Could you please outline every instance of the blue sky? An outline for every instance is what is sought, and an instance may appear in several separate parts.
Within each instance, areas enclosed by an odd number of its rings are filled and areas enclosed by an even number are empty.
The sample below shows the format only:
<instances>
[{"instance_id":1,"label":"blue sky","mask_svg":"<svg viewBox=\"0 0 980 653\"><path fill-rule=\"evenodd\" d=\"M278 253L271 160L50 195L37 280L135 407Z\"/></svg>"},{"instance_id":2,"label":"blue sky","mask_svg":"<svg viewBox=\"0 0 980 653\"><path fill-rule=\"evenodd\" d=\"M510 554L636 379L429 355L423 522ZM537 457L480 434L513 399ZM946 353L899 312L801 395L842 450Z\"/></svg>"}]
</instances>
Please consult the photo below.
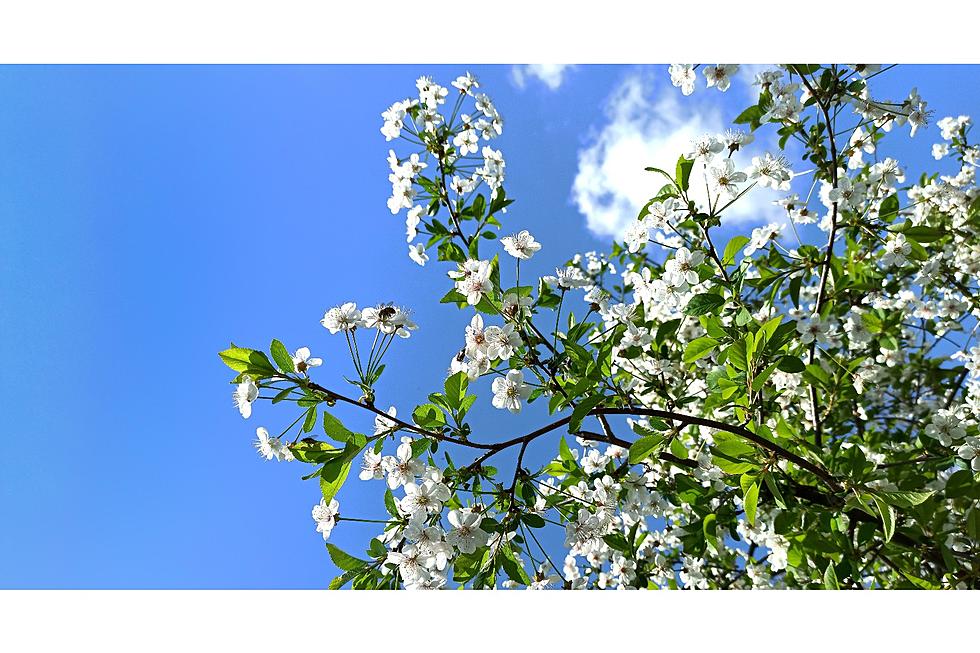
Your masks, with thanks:
<instances>
[{"instance_id":1,"label":"blue sky","mask_svg":"<svg viewBox=\"0 0 980 653\"><path fill-rule=\"evenodd\" d=\"M514 76L511 66L0 67L0 390L5 443L0 469L0 587L321 588L336 574L309 515L319 487L299 480L306 466L265 462L250 447L256 425L279 430L295 417L282 407L259 404L251 420L242 420L230 401L229 372L215 355L230 342L264 348L276 336L293 349L304 344L327 361L316 379L334 387L346 369L344 341L332 338L318 323L325 309L338 303L391 301L411 307L420 328L409 341L394 343L378 399L405 412L439 386L471 314L437 302L448 287L442 263L420 269L406 257L403 220L387 211L387 144L379 132L381 110L415 92L414 79L425 73L446 84L466 70L474 71L506 119L499 145L507 157L507 194L518 200L506 216L505 233L528 227L545 246L524 272L544 273L576 252L606 247L628 196L646 191L622 185L615 171L632 167L629 145L652 148L667 126L724 124L751 102L739 82L725 96L710 89L685 99L666 82L665 67L581 66L556 77ZM977 67L908 66L877 78L879 95L900 100L914 84L937 117L977 112L980 89ZM491 408L486 386L473 413L475 430L489 439L541 423L540 411L513 418ZM339 497L346 515L368 517L381 514L381 488L351 479ZM914 174L935 167L928 150L940 138L934 125L892 151ZM358 556L374 531L342 522L330 540ZM586 191L574 191L580 156L597 164ZM761 204L720 237L757 225L768 209ZM370 429L368 417L339 411L352 429ZM580 211L583 200L615 209ZM533 454L543 459L555 449L550 441Z\"/></svg>"}]
</instances>

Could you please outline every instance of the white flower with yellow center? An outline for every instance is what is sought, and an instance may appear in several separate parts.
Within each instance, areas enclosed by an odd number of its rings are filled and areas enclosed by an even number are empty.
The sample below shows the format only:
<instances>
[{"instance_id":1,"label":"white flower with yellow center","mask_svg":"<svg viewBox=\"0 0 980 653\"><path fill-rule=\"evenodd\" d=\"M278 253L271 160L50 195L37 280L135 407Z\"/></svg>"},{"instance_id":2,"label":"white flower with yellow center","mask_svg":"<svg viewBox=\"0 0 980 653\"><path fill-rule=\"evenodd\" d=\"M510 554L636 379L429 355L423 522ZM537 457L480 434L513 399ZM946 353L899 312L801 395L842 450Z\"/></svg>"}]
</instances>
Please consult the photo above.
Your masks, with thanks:
<instances>
[{"instance_id":1,"label":"white flower with yellow center","mask_svg":"<svg viewBox=\"0 0 980 653\"><path fill-rule=\"evenodd\" d=\"M524 382L523 375L520 370L510 370L505 377L497 377L492 384L492 390L494 394L492 405L499 409L506 409L515 414L520 412L523 401L526 401L531 392L531 387Z\"/></svg>"},{"instance_id":2,"label":"white flower with yellow center","mask_svg":"<svg viewBox=\"0 0 980 653\"><path fill-rule=\"evenodd\" d=\"M311 357L311 352L309 348L305 347L298 348L292 357L295 370L301 373L306 373L309 368L320 366L323 361L319 358Z\"/></svg>"}]
</instances>

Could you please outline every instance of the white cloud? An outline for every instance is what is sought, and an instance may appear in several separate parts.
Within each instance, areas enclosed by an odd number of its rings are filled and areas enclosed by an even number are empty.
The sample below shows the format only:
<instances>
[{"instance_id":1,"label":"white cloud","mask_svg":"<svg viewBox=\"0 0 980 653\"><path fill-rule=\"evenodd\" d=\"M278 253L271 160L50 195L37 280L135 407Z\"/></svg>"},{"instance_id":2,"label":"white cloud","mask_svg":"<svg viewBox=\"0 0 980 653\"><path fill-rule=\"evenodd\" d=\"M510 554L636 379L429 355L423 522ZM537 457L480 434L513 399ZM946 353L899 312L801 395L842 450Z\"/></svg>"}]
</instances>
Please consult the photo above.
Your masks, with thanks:
<instances>
[{"instance_id":1,"label":"white cloud","mask_svg":"<svg viewBox=\"0 0 980 653\"><path fill-rule=\"evenodd\" d=\"M565 64L531 64L527 65L516 65L512 67L511 74L513 82L520 88L524 88L530 79L536 79L553 91L560 87L564 79L565 73L571 70L573 66Z\"/></svg>"},{"instance_id":2,"label":"white cloud","mask_svg":"<svg viewBox=\"0 0 980 653\"><path fill-rule=\"evenodd\" d=\"M644 205L667 182L662 175L643 170L651 165L673 173L679 156L688 150L691 142L704 133L722 133L731 126L723 117L718 107L721 99L713 88L702 92L704 99L682 96L678 89L662 83L660 95L651 95L651 84L643 75L636 74L627 78L608 98L606 109L607 122L578 156L578 171L572 187L573 198L579 210L586 218L588 228L596 235L619 238ZM781 220L784 212L770 202L782 195L757 186L725 211L722 217L723 225L735 222L758 223ZM692 199L700 203L707 199L701 165L696 165L691 177ZM750 164L752 156L763 152L758 143L753 143L744 151L737 152L734 157L737 166L743 170Z\"/></svg>"}]
</instances>

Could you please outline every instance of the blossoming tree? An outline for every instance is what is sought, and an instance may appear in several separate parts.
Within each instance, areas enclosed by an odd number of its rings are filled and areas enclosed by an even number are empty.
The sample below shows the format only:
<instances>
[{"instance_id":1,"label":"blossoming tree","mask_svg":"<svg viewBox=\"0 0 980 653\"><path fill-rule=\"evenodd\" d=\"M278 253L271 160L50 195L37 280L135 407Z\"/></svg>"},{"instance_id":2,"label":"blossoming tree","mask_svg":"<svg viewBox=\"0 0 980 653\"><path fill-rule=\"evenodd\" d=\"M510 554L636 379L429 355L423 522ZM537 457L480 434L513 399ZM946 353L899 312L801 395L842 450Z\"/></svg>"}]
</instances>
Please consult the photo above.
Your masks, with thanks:
<instances>
[{"instance_id":1,"label":"blossoming tree","mask_svg":"<svg viewBox=\"0 0 980 653\"><path fill-rule=\"evenodd\" d=\"M872 80L889 69L870 65L785 65L757 75L758 102L735 118L744 130L700 137L670 170L647 169L663 184L608 255L575 256L553 276L522 280L520 265L542 247L527 231L496 239L507 205L504 157L487 143L503 132L501 116L469 73L444 88L427 77L417 80L418 97L397 102L383 113L383 137L405 145L389 154L392 214L405 211L410 259L431 268L430 254L449 267L445 302L473 315L443 384L407 415L381 408L375 391L389 347L417 328L404 309L391 305L361 308L351 302L326 311L321 325L350 346L350 369L315 381L322 360L273 340L269 352L234 346L219 355L236 374L234 400L246 419L259 399L292 407L293 422L276 437L259 427L256 446L264 458L304 462L324 495L311 514L324 539L348 517L338 503L339 492L376 492L390 515L361 555L326 545L342 573L330 588L549 587L580 588L980 588L980 346L971 346L980 314L980 203L974 177L980 148L968 141L972 122L967 116L939 119L934 158L956 160L956 176L922 175L913 181L887 150L886 137L920 131L931 117L915 89L900 103L877 98ZM718 243L714 237L729 208L759 186L784 191L785 220ZM499 430L531 401L545 403L552 418L530 432L492 439L471 429L466 416L476 400L500 409ZM688 96L703 76L706 88L728 89L737 66L670 65L670 81ZM779 150L746 160L743 147L763 131L775 143L803 154L796 172ZM355 406L374 417L373 433L358 433L332 414L338 402ZM544 465L529 465L524 453L534 442L550 442L556 455ZM517 463L498 469L493 458L514 451ZM549 546L544 531L559 530L565 547ZM692 188L693 171L704 175L706 189ZM360 467L358 488L347 481L352 467Z\"/></svg>"}]
</instances>

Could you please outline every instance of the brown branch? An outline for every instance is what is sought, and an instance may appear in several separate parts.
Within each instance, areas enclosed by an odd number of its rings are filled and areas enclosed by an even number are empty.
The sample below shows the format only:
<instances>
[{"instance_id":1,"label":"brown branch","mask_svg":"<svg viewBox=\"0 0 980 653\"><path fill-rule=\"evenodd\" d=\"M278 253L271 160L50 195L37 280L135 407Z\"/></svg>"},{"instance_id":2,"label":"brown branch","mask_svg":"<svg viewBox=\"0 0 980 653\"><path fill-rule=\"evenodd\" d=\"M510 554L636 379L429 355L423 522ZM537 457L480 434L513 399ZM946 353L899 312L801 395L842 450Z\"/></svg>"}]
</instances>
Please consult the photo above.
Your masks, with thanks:
<instances>
[{"instance_id":1,"label":"brown branch","mask_svg":"<svg viewBox=\"0 0 980 653\"><path fill-rule=\"evenodd\" d=\"M826 288L833 256L833 249L838 226L838 202L834 201L832 205L831 227L828 238L825 257L821 265L820 282L816 302L815 314L819 315L826 300ZM796 69L803 83L814 98L824 117L828 132L831 154L829 173L831 177L833 187L836 189L838 184L838 156L832 122L827 104L820 98L820 94L800 71ZM822 443L822 423L820 413L820 405L815 386L811 384L809 390L814 423L815 443L819 447ZM808 364L812 364L815 360L816 348L816 338L809 346L808 359Z\"/></svg>"},{"instance_id":2,"label":"brown branch","mask_svg":"<svg viewBox=\"0 0 980 653\"><path fill-rule=\"evenodd\" d=\"M640 415L657 417L666 420L708 427L737 435L758 445L779 457L783 458L814 474L828 485L833 491L838 491L842 488L836 478L820 465L810 462L761 436L741 426L729 424L715 420L663 410L634 407L628 408L598 408L591 412L609 415L613 414L626 415Z\"/></svg>"},{"instance_id":3,"label":"brown branch","mask_svg":"<svg viewBox=\"0 0 980 653\"><path fill-rule=\"evenodd\" d=\"M701 417L668 411L638 407L620 408L595 408L587 414L595 416L615 415L650 416L689 425L697 425L727 432L737 435L814 474L835 491L840 491L840 484L826 469L741 426ZM472 448L481 449L487 452L478 462L485 460L494 454L512 446L528 443L569 423L572 416L564 417L521 436L496 443L483 443L464 440L438 432L426 430L384 412L372 405L368 405L329 390L313 382L306 382L306 387L324 394L331 399L357 406L390 420L402 428L423 436ZM630 442L614 439L628 447Z\"/></svg>"}]
</instances>

